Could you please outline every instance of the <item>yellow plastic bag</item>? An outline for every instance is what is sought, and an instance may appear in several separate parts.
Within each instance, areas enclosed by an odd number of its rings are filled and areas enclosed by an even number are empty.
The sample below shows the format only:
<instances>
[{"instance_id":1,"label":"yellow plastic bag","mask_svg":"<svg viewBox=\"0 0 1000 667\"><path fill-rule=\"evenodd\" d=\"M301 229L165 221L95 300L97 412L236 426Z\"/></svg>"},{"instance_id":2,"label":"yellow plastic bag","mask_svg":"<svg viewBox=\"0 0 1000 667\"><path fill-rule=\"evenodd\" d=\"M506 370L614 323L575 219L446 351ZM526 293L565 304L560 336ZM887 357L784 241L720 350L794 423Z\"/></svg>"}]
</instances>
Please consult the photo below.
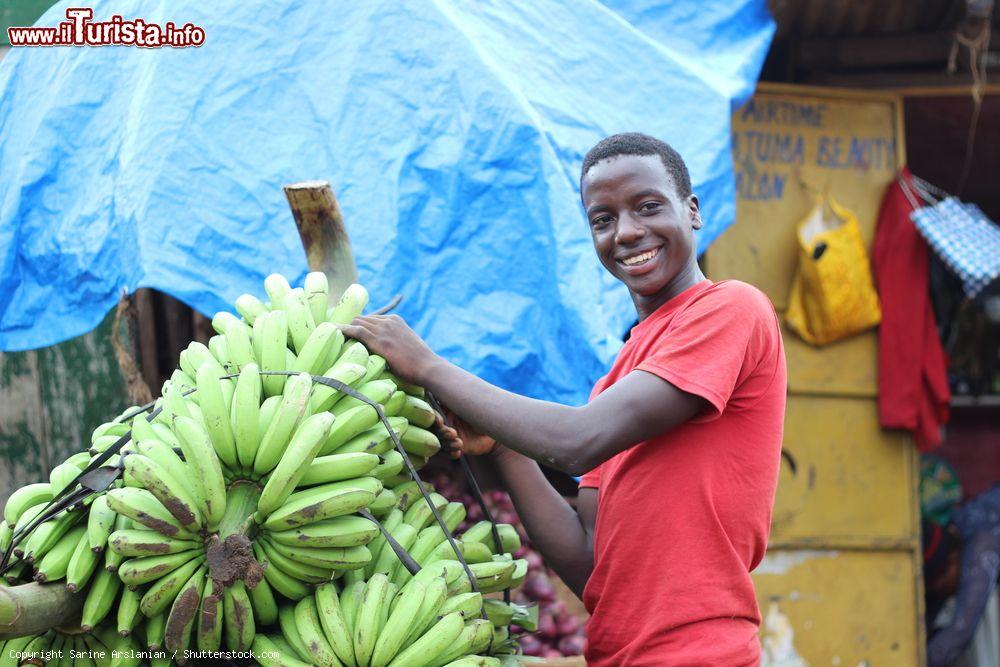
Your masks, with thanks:
<instances>
[{"instance_id":1,"label":"yellow plastic bag","mask_svg":"<svg viewBox=\"0 0 1000 667\"><path fill-rule=\"evenodd\" d=\"M799 264L792 286L785 318L788 326L812 345L823 345L875 327L881 321L881 309L871 274L869 259L855 214L827 198L826 203L820 198L810 215L798 226Z\"/></svg>"}]
</instances>

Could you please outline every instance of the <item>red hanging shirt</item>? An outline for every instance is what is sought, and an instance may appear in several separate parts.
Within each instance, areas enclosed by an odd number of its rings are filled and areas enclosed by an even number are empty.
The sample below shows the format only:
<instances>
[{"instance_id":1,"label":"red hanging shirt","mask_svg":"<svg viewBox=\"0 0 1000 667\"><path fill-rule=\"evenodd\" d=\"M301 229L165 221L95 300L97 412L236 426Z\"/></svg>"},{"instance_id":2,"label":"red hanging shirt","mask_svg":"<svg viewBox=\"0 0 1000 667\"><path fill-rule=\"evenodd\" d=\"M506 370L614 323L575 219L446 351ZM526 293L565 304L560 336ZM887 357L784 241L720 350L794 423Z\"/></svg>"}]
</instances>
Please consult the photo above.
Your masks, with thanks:
<instances>
[{"instance_id":1,"label":"red hanging shirt","mask_svg":"<svg viewBox=\"0 0 1000 667\"><path fill-rule=\"evenodd\" d=\"M899 428L913 431L918 449L928 452L942 443L941 428L949 419L950 390L948 385L946 356L940 342L929 292L928 246L909 217L914 208L896 179L888 186L882 202L872 249L873 274L882 304L883 317L879 328L878 397L880 424L885 428ZM899 178L909 183L912 175L904 166Z\"/></svg>"},{"instance_id":2,"label":"red hanging shirt","mask_svg":"<svg viewBox=\"0 0 1000 667\"><path fill-rule=\"evenodd\" d=\"M594 541L594 569L583 593L589 611L587 661L590 667L740 666L759 664L759 611L750 575L765 553L779 469L786 391L786 367L778 320L769 299L753 286L737 281L705 281L679 294L636 326L608 374L596 384L591 398L634 370L647 371L709 402L705 411L690 421L620 453L584 476L579 485L600 490Z\"/></svg>"}]
</instances>

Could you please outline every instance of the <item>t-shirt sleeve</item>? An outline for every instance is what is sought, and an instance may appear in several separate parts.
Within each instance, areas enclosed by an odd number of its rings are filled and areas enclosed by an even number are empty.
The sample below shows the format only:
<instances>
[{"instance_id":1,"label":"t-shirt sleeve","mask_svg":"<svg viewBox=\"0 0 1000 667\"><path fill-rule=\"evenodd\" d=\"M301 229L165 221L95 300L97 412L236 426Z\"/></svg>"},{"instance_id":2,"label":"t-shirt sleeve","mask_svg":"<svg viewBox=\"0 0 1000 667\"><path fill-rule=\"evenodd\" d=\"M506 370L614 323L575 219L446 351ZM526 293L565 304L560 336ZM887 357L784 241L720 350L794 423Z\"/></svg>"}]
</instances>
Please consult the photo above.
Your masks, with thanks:
<instances>
[{"instance_id":1,"label":"t-shirt sleeve","mask_svg":"<svg viewBox=\"0 0 1000 667\"><path fill-rule=\"evenodd\" d=\"M695 420L707 421L718 417L727 406L745 369L752 372L771 343L768 339L777 333L774 312L765 296L754 288L746 285L717 291L696 300L675 318L674 322L651 347L650 354L635 368L658 376L684 391L704 398L711 407Z\"/></svg>"},{"instance_id":2,"label":"t-shirt sleeve","mask_svg":"<svg viewBox=\"0 0 1000 667\"><path fill-rule=\"evenodd\" d=\"M579 481L578 486L580 488L599 488L601 479L601 472L603 465L602 463L582 476Z\"/></svg>"}]
</instances>

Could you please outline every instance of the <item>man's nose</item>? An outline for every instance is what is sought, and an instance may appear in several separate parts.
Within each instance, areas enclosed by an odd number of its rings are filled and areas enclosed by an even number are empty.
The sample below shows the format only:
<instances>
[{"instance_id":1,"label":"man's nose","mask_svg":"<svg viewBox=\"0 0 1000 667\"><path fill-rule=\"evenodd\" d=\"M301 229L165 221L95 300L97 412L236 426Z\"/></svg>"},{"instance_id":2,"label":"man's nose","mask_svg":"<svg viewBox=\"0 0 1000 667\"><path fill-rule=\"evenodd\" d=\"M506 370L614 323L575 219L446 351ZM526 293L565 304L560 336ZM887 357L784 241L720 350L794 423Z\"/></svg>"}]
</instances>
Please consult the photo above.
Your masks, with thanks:
<instances>
[{"instance_id":1,"label":"man's nose","mask_svg":"<svg viewBox=\"0 0 1000 667\"><path fill-rule=\"evenodd\" d=\"M640 239L645 233L645 229L641 223L635 219L631 213L625 213L619 217L619 222L616 229L615 242L620 245L628 245Z\"/></svg>"}]
</instances>

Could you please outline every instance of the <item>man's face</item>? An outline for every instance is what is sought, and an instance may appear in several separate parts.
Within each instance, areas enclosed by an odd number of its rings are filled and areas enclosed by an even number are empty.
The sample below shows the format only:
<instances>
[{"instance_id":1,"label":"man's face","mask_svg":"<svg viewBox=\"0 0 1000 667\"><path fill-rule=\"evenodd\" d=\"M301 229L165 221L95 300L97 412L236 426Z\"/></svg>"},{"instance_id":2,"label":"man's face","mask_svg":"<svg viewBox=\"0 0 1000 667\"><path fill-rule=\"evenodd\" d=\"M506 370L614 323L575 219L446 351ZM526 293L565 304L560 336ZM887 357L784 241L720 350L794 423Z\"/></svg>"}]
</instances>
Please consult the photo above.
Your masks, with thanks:
<instances>
[{"instance_id":1,"label":"man's face","mask_svg":"<svg viewBox=\"0 0 1000 667\"><path fill-rule=\"evenodd\" d=\"M659 155L641 156L624 155L598 162L586 174L582 183L582 197L596 251L604 267L627 286L635 294L646 297L657 295L694 259L693 229L700 228L701 221L696 197L681 198Z\"/></svg>"}]
</instances>

